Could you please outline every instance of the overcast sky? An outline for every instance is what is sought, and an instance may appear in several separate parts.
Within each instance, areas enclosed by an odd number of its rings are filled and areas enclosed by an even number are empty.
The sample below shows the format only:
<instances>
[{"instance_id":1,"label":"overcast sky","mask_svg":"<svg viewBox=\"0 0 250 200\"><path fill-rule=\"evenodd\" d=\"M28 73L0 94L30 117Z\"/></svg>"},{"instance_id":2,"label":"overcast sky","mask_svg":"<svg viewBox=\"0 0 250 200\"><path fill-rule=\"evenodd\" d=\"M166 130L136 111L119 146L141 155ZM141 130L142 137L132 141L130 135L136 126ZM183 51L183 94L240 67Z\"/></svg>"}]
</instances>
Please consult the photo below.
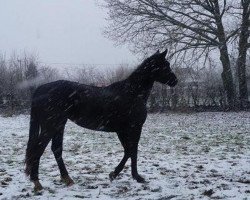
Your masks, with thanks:
<instances>
[{"instance_id":1,"label":"overcast sky","mask_svg":"<svg viewBox=\"0 0 250 200\"><path fill-rule=\"evenodd\" d=\"M113 42L103 36L102 31L107 23L105 20L106 15L105 11L98 6L95 0L0 0L0 22L1 26L0 33L0 52L9 55L14 51L18 53L25 51L29 53L33 52L39 55L39 60L46 63L74 63L97 64L107 64L130 63L138 62L136 57L132 55L126 47L115 47Z\"/></svg>"}]
</instances>

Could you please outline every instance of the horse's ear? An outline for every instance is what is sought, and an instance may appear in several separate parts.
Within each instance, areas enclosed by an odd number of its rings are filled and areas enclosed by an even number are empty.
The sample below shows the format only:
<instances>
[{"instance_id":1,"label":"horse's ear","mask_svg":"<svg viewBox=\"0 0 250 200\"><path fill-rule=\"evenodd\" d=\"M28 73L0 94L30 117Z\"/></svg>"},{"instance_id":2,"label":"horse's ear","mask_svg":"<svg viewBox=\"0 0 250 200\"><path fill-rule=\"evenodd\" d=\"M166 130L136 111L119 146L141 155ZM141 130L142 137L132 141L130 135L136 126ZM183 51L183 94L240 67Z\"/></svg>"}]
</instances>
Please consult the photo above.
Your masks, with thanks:
<instances>
[{"instance_id":1,"label":"horse's ear","mask_svg":"<svg viewBox=\"0 0 250 200\"><path fill-rule=\"evenodd\" d=\"M167 48L165 51L160 54L165 58L167 54L168 50Z\"/></svg>"},{"instance_id":2,"label":"horse's ear","mask_svg":"<svg viewBox=\"0 0 250 200\"><path fill-rule=\"evenodd\" d=\"M158 49L155 54L156 56L156 54L160 54L160 51Z\"/></svg>"}]
</instances>

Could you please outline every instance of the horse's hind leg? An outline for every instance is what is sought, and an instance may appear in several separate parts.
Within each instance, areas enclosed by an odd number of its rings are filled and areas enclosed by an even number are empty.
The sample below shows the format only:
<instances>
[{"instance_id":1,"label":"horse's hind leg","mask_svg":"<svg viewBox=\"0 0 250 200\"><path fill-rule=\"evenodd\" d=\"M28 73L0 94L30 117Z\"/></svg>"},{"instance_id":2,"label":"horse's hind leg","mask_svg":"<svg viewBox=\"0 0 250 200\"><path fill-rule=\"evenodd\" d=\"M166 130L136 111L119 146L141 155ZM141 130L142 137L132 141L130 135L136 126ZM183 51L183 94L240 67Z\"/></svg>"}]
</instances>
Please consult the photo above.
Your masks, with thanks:
<instances>
[{"instance_id":1,"label":"horse's hind leg","mask_svg":"<svg viewBox=\"0 0 250 200\"><path fill-rule=\"evenodd\" d=\"M67 186L70 186L74 184L74 182L70 177L66 168L62 157L63 145L63 137L64 127L66 122L60 126L56 132L56 133L52 139L52 144L51 148L52 150L58 165L60 172L62 181L66 183Z\"/></svg>"},{"instance_id":2,"label":"horse's hind leg","mask_svg":"<svg viewBox=\"0 0 250 200\"><path fill-rule=\"evenodd\" d=\"M40 159L52 136L52 133L50 132L45 128L41 127L41 134L39 135L38 144L36 149L34 149L34 154L32 166L31 165L30 179L34 184L34 191L38 191L43 189L41 184L40 184L38 176L39 172L39 165Z\"/></svg>"},{"instance_id":3,"label":"horse's hind leg","mask_svg":"<svg viewBox=\"0 0 250 200\"><path fill-rule=\"evenodd\" d=\"M109 177L111 181L115 179L123 169L129 157L130 157L129 152L129 143L128 136L126 132L118 132L117 134L120 141L124 149L124 155L122 159L118 165L115 169L114 171L109 174Z\"/></svg>"}]
</instances>

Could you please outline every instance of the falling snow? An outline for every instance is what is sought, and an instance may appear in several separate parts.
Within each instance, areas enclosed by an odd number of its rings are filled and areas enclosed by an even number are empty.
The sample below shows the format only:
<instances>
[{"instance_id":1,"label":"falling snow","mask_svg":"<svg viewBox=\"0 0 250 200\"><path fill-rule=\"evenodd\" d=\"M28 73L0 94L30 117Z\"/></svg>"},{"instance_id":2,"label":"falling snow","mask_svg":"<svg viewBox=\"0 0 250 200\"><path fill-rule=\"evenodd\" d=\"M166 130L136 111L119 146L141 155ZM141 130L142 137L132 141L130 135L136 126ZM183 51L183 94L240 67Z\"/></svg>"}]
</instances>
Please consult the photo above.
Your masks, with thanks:
<instances>
[{"instance_id":1,"label":"falling snow","mask_svg":"<svg viewBox=\"0 0 250 200\"><path fill-rule=\"evenodd\" d=\"M115 133L96 132L81 128L70 122L66 125L64 145L64 157L69 172L76 184L71 187L66 187L60 180L59 171L50 148L47 148L41 160L40 171L40 178L45 190L38 194L34 194L32 183L24 176L24 159L26 144L28 137L29 116L23 115L11 118L0 118L0 193L0 199L19 199L32 197L32 199L79 199L83 198L96 199L180 199L250 199L250 112L240 112L238 113L205 113L183 114L159 114L149 115L144 127L139 147L138 170L147 180L147 184L140 184L133 180L130 174L129 162L118 178L111 183L108 178L108 174L113 170L123 156L123 151Z\"/></svg>"}]
</instances>

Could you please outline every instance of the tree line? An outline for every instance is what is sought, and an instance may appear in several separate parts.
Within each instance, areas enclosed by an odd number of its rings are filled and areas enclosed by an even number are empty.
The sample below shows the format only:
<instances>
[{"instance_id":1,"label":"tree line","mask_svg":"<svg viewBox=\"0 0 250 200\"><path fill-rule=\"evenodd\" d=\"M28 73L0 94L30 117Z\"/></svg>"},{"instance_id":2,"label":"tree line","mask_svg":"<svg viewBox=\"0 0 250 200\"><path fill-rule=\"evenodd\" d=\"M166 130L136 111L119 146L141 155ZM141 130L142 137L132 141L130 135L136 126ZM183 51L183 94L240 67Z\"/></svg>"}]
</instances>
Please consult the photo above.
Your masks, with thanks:
<instances>
[{"instance_id":1,"label":"tree line","mask_svg":"<svg viewBox=\"0 0 250 200\"><path fill-rule=\"evenodd\" d=\"M13 55L8 61L4 56L0 56L0 113L9 116L14 114L28 112L30 107L31 99L32 94L37 87L42 84L60 79L65 79L75 81L80 83L98 86L106 86L114 82L125 79L134 69L133 67L123 64L114 68L98 70L95 68L88 66L84 66L77 68L72 68L64 69L63 73L56 69L42 64L33 56L24 56L22 57ZM179 82L175 88L171 88L165 85L156 83L153 87L151 94L148 101L148 110L151 112L163 112L171 110L176 111L202 111L227 110L228 106L227 95L220 76L221 71L218 68L217 64L211 60L208 65L202 67L198 64L190 63L182 64L182 67L174 65L172 67L178 78ZM236 70L232 70L235 78L237 75ZM234 85L236 92L238 87Z\"/></svg>"}]
</instances>

